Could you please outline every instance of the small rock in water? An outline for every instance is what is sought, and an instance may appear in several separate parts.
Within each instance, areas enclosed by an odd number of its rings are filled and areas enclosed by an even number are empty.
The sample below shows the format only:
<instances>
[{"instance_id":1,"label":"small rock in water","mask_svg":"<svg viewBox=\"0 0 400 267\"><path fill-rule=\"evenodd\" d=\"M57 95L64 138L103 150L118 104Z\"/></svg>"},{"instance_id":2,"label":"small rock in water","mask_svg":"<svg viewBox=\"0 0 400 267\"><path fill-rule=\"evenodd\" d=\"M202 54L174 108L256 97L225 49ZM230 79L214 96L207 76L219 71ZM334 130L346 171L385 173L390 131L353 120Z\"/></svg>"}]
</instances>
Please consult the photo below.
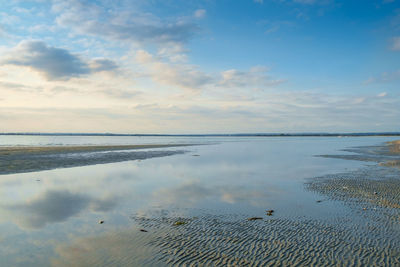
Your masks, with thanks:
<instances>
[{"instance_id":1,"label":"small rock in water","mask_svg":"<svg viewBox=\"0 0 400 267\"><path fill-rule=\"evenodd\" d=\"M144 229L140 229L141 232L148 232L148 231Z\"/></svg>"},{"instance_id":2,"label":"small rock in water","mask_svg":"<svg viewBox=\"0 0 400 267\"><path fill-rule=\"evenodd\" d=\"M249 221L262 220L262 218L260 217L253 217L246 219Z\"/></svg>"},{"instance_id":3,"label":"small rock in water","mask_svg":"<svg viewBox=\"0 0 400 267\"><path fill-rule=\"evenodd\" d=\"M104 222L104 220L100 220L99 223L99 224L103 224Z\"/></svg>"},{"instance_id":4,"label":"small rock in water","mask_svg":"<svg viewBox=\"0 0 400 267\"><path fill-rule=\"evenodd\" d=\"M318 200L315 202L320 203L322 202L322 200Z\"/></svg>"}]
</instances>

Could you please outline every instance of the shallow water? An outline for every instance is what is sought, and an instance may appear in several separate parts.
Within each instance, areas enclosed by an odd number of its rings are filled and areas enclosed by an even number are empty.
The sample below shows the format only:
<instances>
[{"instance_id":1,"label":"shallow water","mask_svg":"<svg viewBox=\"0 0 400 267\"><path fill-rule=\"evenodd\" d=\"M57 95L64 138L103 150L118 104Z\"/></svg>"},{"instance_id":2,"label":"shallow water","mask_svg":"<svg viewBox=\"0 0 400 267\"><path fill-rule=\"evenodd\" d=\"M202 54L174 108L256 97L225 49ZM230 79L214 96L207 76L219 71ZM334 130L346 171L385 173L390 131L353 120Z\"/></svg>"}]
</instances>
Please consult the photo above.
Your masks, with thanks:
<instances>
[{"instance_id":1,"label":"shallow water","mask_svg":"<svg viewBox=\"0 0 400 267\"><path fill-rule=\"evenodd\" d=\"M187 153L158 158L18 174L0 175L0 266L63 266L72 263L76 266L101 265L158 265L196 262L202 256L193 257L200 251L193 251L201 244L213 244L218 251L203 250L202 255L211 255L204 263L223 263L223 253L227 255L226 261L236 262L233 256L237 254L239 265L255 264L264 257L260 251L269 249L275 259L268 264L274 265L280 257L288 257L287 246L293 248L293 242L304 242L310 246L305 250L295 250L295 254L308 253L316 258L300 260L280 259L290 263L319 265L322 258L331 255L324 245L327 241L335 243L332 232L343 232L342 240L368 243L368 236L361 240L355 239L349 234L355 222L368 222L369 218L355 212L352 207L343 202L331 200L328 195L308 190L304 185L308 178L356 170L372 163L338 158L315 157L315 155L342 154L352 154L341 150L351 147L378 145L397 138L385 137L356 137L346 138L312 137L197 137L56 137L24 136L1 139L0 145L116 144L205 143L209 145L186 147ZM266 229L271 233L269 242L281 242L264 248L259 240ZM196 232L206 226L210 231L204 233L206 242L201 242ZM376 252L368 251L367 255L385 256L385 248L376 247ZM278 234L285 229L293 234L292 238L286 240ZM243 255L251 247L261 246L251 257ZM254 216L264 218L250 225L246 218ZM302 239L292 233L297 229L309 237ZM235 235L235 230L240 240L231 243L230 235ZM274 209L273 217L264 215L266 209ZM233 254L223 251L225 246L231 246ZM179 226L172 226L178 219L186 223ZM326 227L327 234L314 230ZM342 254L351 257L351 251L343 250ZM179 247L178 243L185 244L186 251ZM330 260L330 264L337 265L339 261ZM241 243L237 250L232 248ZM303 227L307 221L310 227ZM248 229L244 235L241 229ZM379 238L385 238L384 232ZM269 222L268 227L262 225Z\"/></svg>"}]
</instances>

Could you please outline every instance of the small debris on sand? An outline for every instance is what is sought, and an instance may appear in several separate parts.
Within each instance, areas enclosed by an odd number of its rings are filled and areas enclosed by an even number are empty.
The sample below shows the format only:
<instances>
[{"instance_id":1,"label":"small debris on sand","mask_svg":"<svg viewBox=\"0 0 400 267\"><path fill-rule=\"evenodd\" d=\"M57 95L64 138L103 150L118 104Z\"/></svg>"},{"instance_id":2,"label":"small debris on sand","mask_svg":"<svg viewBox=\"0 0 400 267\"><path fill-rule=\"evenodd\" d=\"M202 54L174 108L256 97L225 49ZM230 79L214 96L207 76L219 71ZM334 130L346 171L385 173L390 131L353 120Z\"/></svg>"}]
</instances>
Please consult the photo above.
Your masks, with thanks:
<instances>
[{"instance_id":1,"label":"small debris on sand","mask_svg":"<svg viewBox=\"0 0 400 267\"><path fill-rule=\"evenodd\" d=\"M144 229L140 229L141 232L148 232L148 231Z\"/></svg>"},{"instance_id":2,"label":"small debris on sand","mask_svg":"<svg viewBox=\"0 0 400 267\"><path fill-rule=\"evenodd\" d=\"M262 220L262 218L260 217L253 217L246 219L249 221Z\"/></svg>"},{"instance_id":3,"label":"small debris on sand","mask_svg":"<svg viewBox=\"0 0 400 267\"><path fill-rule=\"evenodd\" d=\"M176 226L178 226L186 224L186 222L184 221L178 221L173 224Z\"/></svg>"},{"instance_id":4,"label":"small debris on sand","mask_svg":"<svg viewBox=\"0 0 400 267\"><path fill-rule=\"evenodd\" d=\"M315 202L320 203L322 202L322 200L318 200Z\"/></svg>"},{"instance_id":5,"label":"small debris on sand","mask_svg":"<svg viewBox=\"0 0 400 267\"><path fill-rule=\"evenodd\" d=\"M272 216L274 212L274 210L270 209L272 210L267 210L266 212L268 216Z\"/></svg>"},{"instance_id":6,"label":"small debris on sand","mask_svg":"<svg viewBox=\"0 0 400 267\"><path fill-rule=\"evenodd\" d=\"M195 154L191 155L195 157L197 157L201 155Z\"/></svg>"},{"instance_id":7,"label":"small debris on sand","mask_svg":"<svg viewBox=\"0 0 400 267\"><path fill-rule=\"evenodd\" d=\"M104 222L104 220L100 220L99 223L99 224L103 224Z\"/></svg>"}]
</instances>

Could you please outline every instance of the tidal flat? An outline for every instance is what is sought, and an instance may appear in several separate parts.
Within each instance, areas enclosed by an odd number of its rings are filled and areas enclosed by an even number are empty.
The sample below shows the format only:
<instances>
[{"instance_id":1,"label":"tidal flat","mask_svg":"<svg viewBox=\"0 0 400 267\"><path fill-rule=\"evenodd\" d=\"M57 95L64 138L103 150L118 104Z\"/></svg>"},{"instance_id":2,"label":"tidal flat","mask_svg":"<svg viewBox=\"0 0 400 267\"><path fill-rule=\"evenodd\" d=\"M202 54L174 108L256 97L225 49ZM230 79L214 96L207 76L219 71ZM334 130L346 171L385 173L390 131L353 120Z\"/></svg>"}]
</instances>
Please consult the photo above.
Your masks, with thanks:
<instances>
[{"instance_id":1,"label":"tidal flat","mask_svg":"<svg viewBox=\"0 0 400 267\"><path fill-rule=\"evenodd\" d=\"M384 163L399 160L396 138L385 137L319 138L224 138L208 139L203 145L184 146L184 150L176 147L145 148L142 152L157 150L174 152L169 155L93 165L0 175L0 266L183 266L209 266L400 266L400 169ZM199 140L176 139L175 144L200 144ZM156 139L141 141L151 144L163 143Z\"/></svg>"},{"instance_id":2,"label":"tidal flat","mask_svg":"<svg viewBox=\"0 0 400 267\"><path fill-rule=\"evenodd\" d=\"M141 160L149 158L167 156L185 152L182 150L160 150L161 148L182 147L189 144L149 144L147 145L95 145L85 146L81 145L57 146L10 146L0 147L0 174L21 173L55 169L60 168L73 167L116 162L131 160Z\"/></svg>"}]
</instances>

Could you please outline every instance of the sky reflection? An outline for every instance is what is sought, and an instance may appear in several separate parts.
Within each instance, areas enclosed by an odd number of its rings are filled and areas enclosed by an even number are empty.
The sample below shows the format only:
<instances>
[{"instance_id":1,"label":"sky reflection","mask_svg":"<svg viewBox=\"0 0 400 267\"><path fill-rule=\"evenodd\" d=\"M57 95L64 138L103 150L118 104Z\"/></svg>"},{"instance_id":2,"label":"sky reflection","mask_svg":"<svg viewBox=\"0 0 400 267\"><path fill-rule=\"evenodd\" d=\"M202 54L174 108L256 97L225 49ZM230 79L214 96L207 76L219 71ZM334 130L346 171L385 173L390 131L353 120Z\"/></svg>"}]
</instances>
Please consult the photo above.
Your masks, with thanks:
<instances>
[{"instance_id":1,"label":"sky reflection","mask_svg":"<svg viewBox=\"0 0 400 267\"><path fill-rule=\"evenodd\" d=\"M30 199L27 199L24 203L20 203L3 206L2 208L7 211L11 218L22 228L41 228L50 223L61 222L66 220L70 217L78 214L88 208L93 211L98 211L105 212L111 210L117 204L116 199L95 199L83 194L77 193L72 193L68 191L62 191L48 190Z\"/></svg>"}]
</instances>

